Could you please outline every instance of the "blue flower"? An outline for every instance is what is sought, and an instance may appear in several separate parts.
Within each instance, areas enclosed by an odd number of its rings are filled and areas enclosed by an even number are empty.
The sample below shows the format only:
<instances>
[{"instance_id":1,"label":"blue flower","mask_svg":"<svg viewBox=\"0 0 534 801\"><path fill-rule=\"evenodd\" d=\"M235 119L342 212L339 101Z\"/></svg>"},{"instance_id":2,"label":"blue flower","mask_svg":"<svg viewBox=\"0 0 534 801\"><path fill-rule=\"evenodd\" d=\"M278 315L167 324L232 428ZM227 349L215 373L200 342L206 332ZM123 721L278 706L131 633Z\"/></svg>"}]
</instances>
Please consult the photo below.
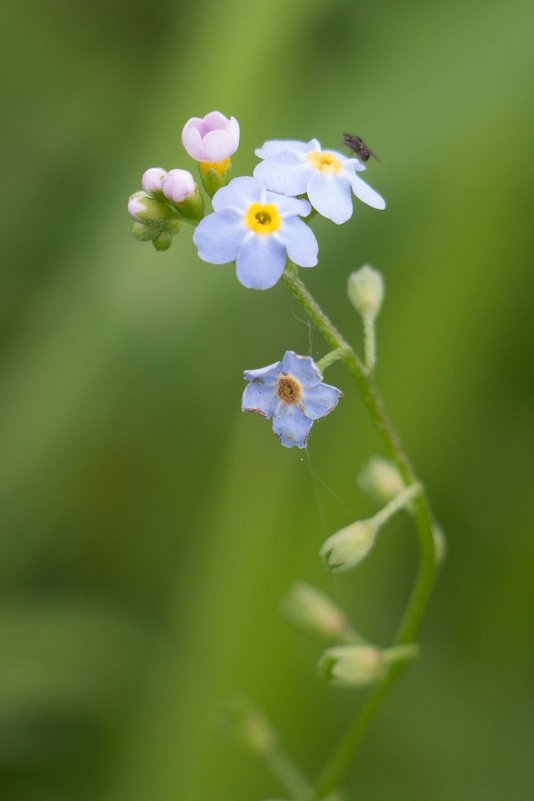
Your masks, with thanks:
<instances>
[{"instance_id":1,"label":"blue flower","mask_svg":"<svg viewBox=\"0 0 534 801\"><path fill-rule=\"evenodd\" d=\"M249 383L243 392L242 411L255 412L268 419L273 418L273 430L284 447L294 447L305 448L308 436L314 421L329 414L336 406L343 393L338 389L322 382L321 372L311 357L297 355L292 351L287 351L282 360L263 368L245 371L244 376Z\"/></svg>"},{"instance_id":2,"label":"blue flower","mask_svg":"<svg viewBox=\"0 0 534 801\"><path fill-rule=\"evenodd\" d=\"M305 200L288 197L270 192L258 181L251 177L241 177L233 180L214 195L213 202L214 212L203 219L196 228L193 238L201 259L214 264L222 264L235 261L238 280L247 288L268 289L275 285L283 273L287 257L300 267L314 267L317 263L318 244L313 231L298 217L307 215L311 212L310 204Z\"/></svg>"},{"instance_id":3,"label":"blue flower","mask_svg":"<svg viewBox=\"0 0 534 801\"><path fill-rule=\"evenodd\" d=\"M254 169L254 176L270 190L292 196L307 194L311 205L323 216L338 224L346 222L352 215L352 191L359 200L376 209L385 209L385 200L355 173L365 170L365 166L356 158L348 158L338 152L322 150L319 141L314 139L307 143L290 140L274 140L266 142L263 147L255 151L257 156L264 160Z\"/></svg>"}]
</instances>

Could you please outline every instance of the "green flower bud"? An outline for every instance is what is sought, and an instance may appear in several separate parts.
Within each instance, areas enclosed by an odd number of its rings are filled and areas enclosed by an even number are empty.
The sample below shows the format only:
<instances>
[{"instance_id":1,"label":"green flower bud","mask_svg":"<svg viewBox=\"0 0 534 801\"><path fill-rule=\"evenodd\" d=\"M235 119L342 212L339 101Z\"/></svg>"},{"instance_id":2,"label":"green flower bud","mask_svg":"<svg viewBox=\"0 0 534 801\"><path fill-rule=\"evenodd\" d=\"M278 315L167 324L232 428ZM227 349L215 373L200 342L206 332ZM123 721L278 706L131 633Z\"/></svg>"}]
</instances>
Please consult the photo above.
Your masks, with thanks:
<instances>
[{"instance_id":1,"label":"green flower bud","mask_svg":"<svg viewBox=\"0 0 534 801\"><path fill-rule=\"evenodd\" d=\"M155 239L162 230L162 226L156 226L138 222L132 222L132 235L139 241L149 241Z\"/></svg>"},{"instance_id":2,"label":"green flower bud","mask_svg":"<svg viewBox=\"0 0 534 801\"><path fill-rule=\"evenodd\" d=\"M291 621L300 627L313 632L327 639L338 639L354 635L350 623L344 614L330 598L311 586L303 582L299 582L294 585L283 601L282 610Z\"/></svg>"},{"instance_id":3,"label":"green flower bud","mask_svg":"<svg viewBox=\"0 0 534 801\"><path fill-rule=\"evenodd\" d=\"M318 664L319 675L333 685L345 687L362 686L374 682L382 676L384 671L384 652L374 646L362 645L334 646L324 652Z\"/></svg>"},{"instance_id":4,"label":"green flower bud","mask_svg":"<svg viewBox=\"0 0 534 801\"><path fill-rule=\"evenodd\" d=\"M324 543L320 551L321 556L330 570L335 571L344 571L353 567L365 558L374 544L377 529L370 520L354 522L330 536Z\"/></svg>"},{"instance_id":5,"label":"green flower bud","mask_svg":"<svg viewBox=\"0 0 534 801\"><path fill-rule=\"evenodd\" d=\"M149 225L161 225L176 215L166 204L165 204L143 191L139 191L130 196L128 204L128 211L130 215L135 221L145 223Z\"/></svg>"},{"instance_id":6,"label":"green flower bud","mask_svg":"<svg viewBox=\"0 0 534 801\"><path fill-rule=\"evenodd\" d=\"M360 473L358 478L358 482L361 488L373 498L379 502L384 503L390 500L394 497L403 489L405 485L401 476L396 466L390 461L381 457L372 457Z\"/></svg>"},{"instance_id":7,"label":"green flower bud","mask_svg":"<svg viewBox=\"0 0 534 801\"><path fill-rule=\"evenodd\" d=\"M160 234L155 238L154 237L153 242L154 248L158 251L164 251L169 249L172 243L173 236L171 232L167 230L162 230Z\"/></svg>"},{"instance_id":8,"label":"green flower bud","mask_svg":"<svg viewBox=\"0 0 534 801\"><path fill-rule=\"evenodd\" d=\"M257 755L264 755L270 753L278 747L278 738L276 732L262 711L255 706L249 699L243 696L236 696L227 703L222 710L222 723L227 732L249 751Z\"/></svg>"},{"instance_id":9,"label":"green flower bud","mask_svg":"<svg viewBox=\"0 0 534 801\"><path fill-rule=\"evenodd\" d=\"M350 301L354 307L362 317L369 316L374 318L378 315L383 301L385 290L384 281L381 273L368 265L364 265L358 270L350 274L347 285L347 293Z\"/></svg>"}]
</instances>

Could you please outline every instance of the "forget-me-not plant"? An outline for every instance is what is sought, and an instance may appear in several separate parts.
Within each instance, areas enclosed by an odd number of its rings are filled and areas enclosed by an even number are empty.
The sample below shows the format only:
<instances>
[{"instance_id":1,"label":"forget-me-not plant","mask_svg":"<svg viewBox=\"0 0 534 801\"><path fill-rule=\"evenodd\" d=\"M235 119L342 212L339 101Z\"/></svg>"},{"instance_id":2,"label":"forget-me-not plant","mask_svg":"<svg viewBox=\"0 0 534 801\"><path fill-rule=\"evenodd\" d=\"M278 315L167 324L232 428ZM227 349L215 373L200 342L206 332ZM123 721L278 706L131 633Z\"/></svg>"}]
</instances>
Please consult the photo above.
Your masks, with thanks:
<instances>
[{"instance_id":1,"label":"forget-me-not plant","mask_svg":"<svg viewBox=\"0 0 534 801\"><path fill-rule=\"evenodd\" d=\"M317 266L319 245L310 224L312 209L337 224L348 222L353 212L353 196L369 206L383 211L386 201L358 175L367 168L361 160L321 147L319 141L269 140L255 151L260 160L252 175L232 179L232 156L238 148L240 132L238 121L217 111L187 121L182 131L182 144L198 165L199 183L186 168L151 167L142 175L142 190L134 193L127 202L134 236L140 241L151 241L157 250L167 250L185 222L194 227L193 239L201 259L213 264L235 263L238 281L249 289L268 290L282 279L330 348L319 360L288 349L282 359L259 369L246 370L242 409L272 420L273 430L284 447L306 448L313 423L333 411L344 393L323 380L323 374L334 362L342 362L357 386L365 408L386 453L371 460L361 475L361 486L384 505L369 519L352 521L326 539L319 552L330 572L353 570L363 559L371 558L381 528L401 510L409 514L418 532L419 560L415 582L392 643L384 649L366 640L354 629L348 616L324 593L300 581L285 598L284 609L291 620L334 643L319 658L319 674L332 685L344 688L372 687L352 723L315 778L309 778L281 748L280 741L263 714L242 699L232 710L234 723L241 740L266 761L290 798L296 801L319 801L337 791L375 714L405 667L418 655L417 636L444 550L444 534L434 519L422 485L385 410L375 382L376 348L376 322L384 300L384 281L380 273L367 264L348 276L347 296L363 322L363 358L341 334L302 282L298 269ZM213 211L206 215L205 206L211 199Z\"/></svg>"}]
</instances>

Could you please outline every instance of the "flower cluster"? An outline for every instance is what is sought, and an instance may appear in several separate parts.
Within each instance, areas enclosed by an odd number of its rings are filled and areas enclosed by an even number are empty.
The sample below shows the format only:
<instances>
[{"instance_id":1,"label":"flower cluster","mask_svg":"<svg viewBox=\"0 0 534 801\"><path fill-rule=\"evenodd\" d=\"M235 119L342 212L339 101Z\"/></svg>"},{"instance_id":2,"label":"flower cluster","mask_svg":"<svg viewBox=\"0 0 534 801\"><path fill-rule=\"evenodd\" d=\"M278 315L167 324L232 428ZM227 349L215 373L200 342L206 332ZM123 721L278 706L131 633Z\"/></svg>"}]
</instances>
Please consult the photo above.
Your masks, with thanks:
<instances>
[{"instance_id":1,"label":"flower cluster","mask_svg":"<svg viewBox=\"0 0 534 801\"><path fill-rule=\"evenodd\" d=\"M361 160L321 148L319 141L270 140L255 152L260 159L252 175L231 179L231 158L239 147L240 129L236 119L214 111L203 117L193 117L183 127L181 140L186 153L197 162L200 180L198 185L190 172L182 168L167 170L160 167L151 167L142 176L142 189L129 198L128 210L133 220L132 232L138 240L152 241L157 250L167 250L184 220L195 225L193 239L201 259L212 264L234 263L238 280L246 288L260 290L271 289L283 275L288 261L297 267L310 268L318 264L318 243L314 232L304 220L314 211L338 224L346 222L353 214L353 196L375 209L383 209L386 203L358 174L367 168ZM331 412L342 396L341 391L323 382L320 369L311 358L287 351L282 360L259 370L245 371L245 377L249 382L243 397L243 410L255 412L273 421L273 429L285 447L305 447L313 422ZM211 199L213 211L206 216L201 186Z\"/></svg>"}]
</instances>

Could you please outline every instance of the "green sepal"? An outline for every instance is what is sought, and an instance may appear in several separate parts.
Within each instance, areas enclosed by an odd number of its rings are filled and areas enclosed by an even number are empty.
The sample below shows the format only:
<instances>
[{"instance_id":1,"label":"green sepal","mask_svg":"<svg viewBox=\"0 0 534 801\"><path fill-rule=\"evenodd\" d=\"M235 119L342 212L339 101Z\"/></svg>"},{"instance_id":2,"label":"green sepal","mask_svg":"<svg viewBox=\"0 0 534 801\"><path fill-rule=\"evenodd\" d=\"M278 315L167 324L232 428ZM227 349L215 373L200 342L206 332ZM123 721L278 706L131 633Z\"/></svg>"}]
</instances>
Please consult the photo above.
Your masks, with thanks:
<instances>
[{"instance_id":1,"label":"green sepal","mask_svg":"<svg viewBox=\"0 0 534 801\"><path fill-rule=\"evenodd\" d=\"M139 241L150 241L157 237L164 227L160 225L150 225L145 223L133 221L132 226L132 236Z\"/></svg>"},{"instance_id":2,"label":"green sepal","mask_svg":"<svg viewBox=\"0 0 534 801\"><path fill-rule=\"evenodd\" d=\"M163 230L153 241L154 248L158 251L164 251L169 249L172 243L173 235L167 230Z\"/></svg>"}]
</instances>

